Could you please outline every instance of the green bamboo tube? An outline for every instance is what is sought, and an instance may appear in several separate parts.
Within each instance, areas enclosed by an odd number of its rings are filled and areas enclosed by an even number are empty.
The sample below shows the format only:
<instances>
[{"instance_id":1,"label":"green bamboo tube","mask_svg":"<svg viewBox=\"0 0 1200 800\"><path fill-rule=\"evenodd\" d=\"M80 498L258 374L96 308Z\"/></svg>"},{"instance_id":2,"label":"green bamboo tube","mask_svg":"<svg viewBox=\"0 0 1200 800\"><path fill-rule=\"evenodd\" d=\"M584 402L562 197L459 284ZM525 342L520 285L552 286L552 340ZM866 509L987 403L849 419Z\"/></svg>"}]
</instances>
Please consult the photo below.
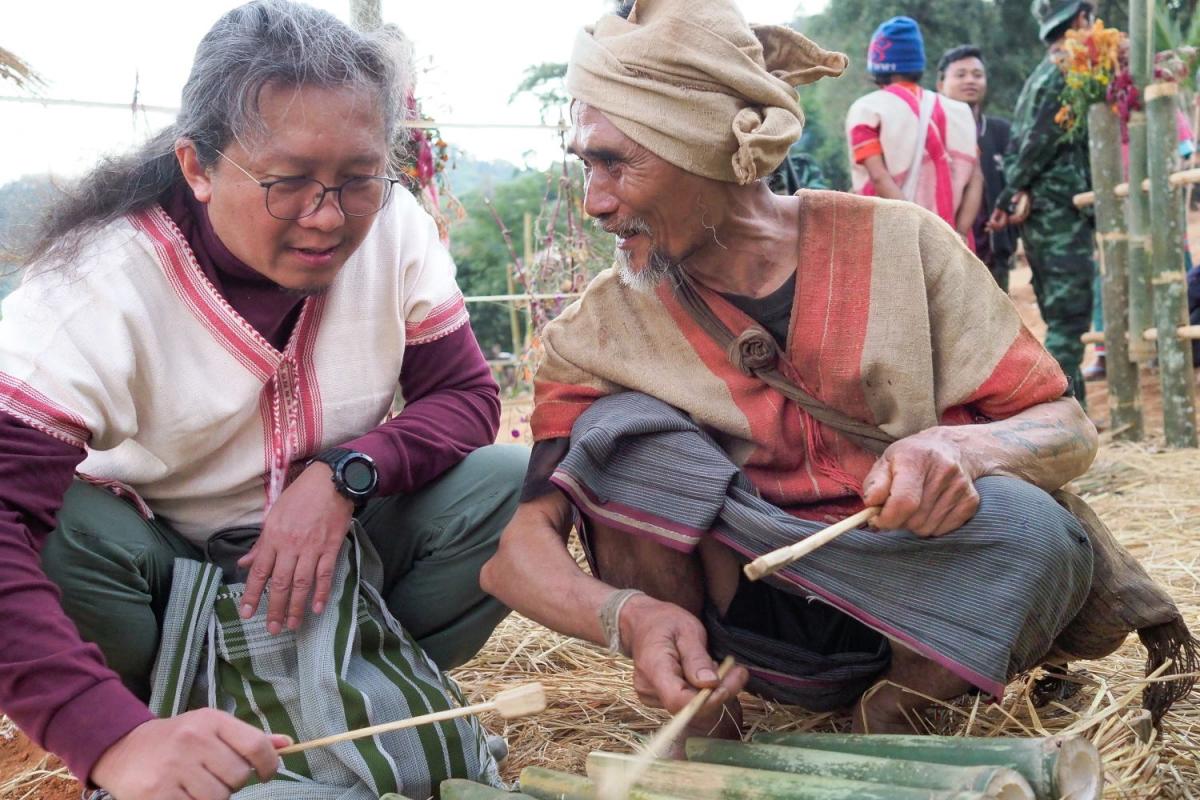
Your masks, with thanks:
<instances>
[{"instance_id":1,"label":"green bamboo tube","mask_svg":"<svg viewBox=\"0 0 1200 800\"><path fill-rule=\"evenodd\" d=\"M597 786L586 777L538 767L525 767L520 774L519 782L520 788L527 796L540 800L597 800ZM629 800L677 800L677 796L663 793L649 792L636 787L630 791L628 796Z\"/></svg>"},{"instance_id":2,"label":"green bamboo tube","mask_svg":"<svg viewBox=\"0 0 1200 800\"><path fill-rule=\"evenodd\" d=\"M1056 800L1062 796L1076 800L1099 800L1103 786L1102 764L1096 747L1081 737L1011 738L952 737L923 735L786 733L768 733L755 736L754 742L963 766L1004 766L1014 769L1027 780L1039 800Z\"/></svg>"},{"instance_id":3,"label":"green bamboo tube","mask_svg":"<svg viewBox=\"0 0 1200 800\"><path fill-rule=\"evenodd\" d=\"M642 789L674 793L692 800L985 800L986 795L976 792L952 790L946 791L905 787L819 776L793 774L740 767L679 761L656 761L649 764L635 785ZM587 773L598 786L606 780L619 780L619 775L639 761L637 756L593 751L587 758Z\"/></svg>"},{"instance_id":4,"label":"green bamboo tube","mask_svg":"<svg viewBox=\"0 0 1200 800\"><path fill-rule=\"evenodd\" d=\"M979 793L998 800L1033 800L1035 795L1028 782L1012 768L993 766L963 767L934 763L766 744L748 744L727 740L692 738L686 742L687 757L690 761L859 781L893 786L940 790L961 790Z\"/></svg>"},{"instance_id":5,"label":"green bamboo tube","mask_svg":"<svg viewBox=\"0 0 1200 800\"><path fill-rule=\"evenodd\" d=\"M1150 200L1150 213L1154 223L1152 237L1152 278L1155 326L1159 332L1174 331L1188 321L1186 278L1181 221L1182 190L1169 185L1168 176L1173 171L1177 142L1176 107L1177 83L1158 83L1149 85L1144 93L1148 125ZM1162 335L1156 340L1163 409L1164 435L1167 445L1174 448L1197 448L1191 343L1173 335Z\"/></svg>"},{"instance_id":6,"label":"green bamboo tube","mask_svg":"<svg viewBox=\"0 0 1200 800\"><path fill-rule=\"evenodd\" d=\"M514 793L465 779L446 779L440 785L440 794L441 800L534 800L527 795Z\"/></svg>"},{"instance_id":7,"label":"green bamboo tube","mask_svg":"<svg viewBox=\"0 0 1200 800\"><path fill-rule=\"evenodd\" d=\"M1154 345L1143 338L1144 332L1153 326L1152 297L1150 278L1150 249L1151 227L1148 195L1140 189L1147 177L1147 122L1145 112L1133 111L1128 124L1129 148L1129 185L1131 189L1126 205L1126 216L1129 239L1129 354L1138 364L1150 362L1154 355ZM1151 77L1150 34L1147 0L1130 0L1129 14L1130 64L1133 80L1139 91L1145 88Z\"/></svg>"},{"instance_id":8,"label":"green bamboo tube","mask_svg":"<svg viewBox=\"0 0 1200 800\"><path fill-rule=\"evenodd\" d=\"M1120 201L1113 191L1122 178L1122 164L1119 122L1116 115L1106 102L1091 105L1088 115L1090 161L1094 189L1098 244L1101 272L1110 426L1116 439L1135 441L1142 439L1143 423L1140 402L1139 371L1137 363L1131 360L1128 334L1129 326L1129 253L1126 223Z\"/></svg>"}]
</instances>

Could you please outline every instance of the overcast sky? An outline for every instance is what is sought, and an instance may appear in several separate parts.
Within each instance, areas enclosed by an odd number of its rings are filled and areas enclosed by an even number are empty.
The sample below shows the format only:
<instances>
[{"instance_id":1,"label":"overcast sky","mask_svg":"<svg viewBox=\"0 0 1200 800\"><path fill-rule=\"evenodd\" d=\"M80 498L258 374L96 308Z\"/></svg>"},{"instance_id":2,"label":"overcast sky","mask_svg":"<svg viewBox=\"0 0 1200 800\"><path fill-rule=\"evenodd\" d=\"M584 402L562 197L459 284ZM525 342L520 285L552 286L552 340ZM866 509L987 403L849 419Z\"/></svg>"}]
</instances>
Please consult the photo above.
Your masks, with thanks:
<instances>
[{"instance_id":1,"label":"overcast sky","mask_svg":"<svg viewBox=\"0 0 1200 800\"><path fill-rule=\"evenodd\" d=\"M234 0L193 0L187 3L158 0L39 0L4 4L0 45L22 56L46 79L45 97L130 103L137 77L141 103L176 107L198 41L221 14L238 3ZM538 62L565 62L576 30L610 8L606 0L430 0L383 0L383 19L399 24L414 42L418 59L418 91L426 116L462 122L538 123L538 110L531 98L507 102L525 67ZM46 172L69 176L89 168L101 153L124 150L172 121L169 115L148 113L134 117L129 110L83 109L0 102L0 185L23 174ZM554 131L447 128L442 133L449 141L479 158L545 165L559 150ZM736 0L752 22L788 22L799 9L809 13L821 9L828 0ZM348 20L350 0L315 0L314 4ZM9 84L0 84L0 96L19 93Z\"/></svg>"}]
</instances>

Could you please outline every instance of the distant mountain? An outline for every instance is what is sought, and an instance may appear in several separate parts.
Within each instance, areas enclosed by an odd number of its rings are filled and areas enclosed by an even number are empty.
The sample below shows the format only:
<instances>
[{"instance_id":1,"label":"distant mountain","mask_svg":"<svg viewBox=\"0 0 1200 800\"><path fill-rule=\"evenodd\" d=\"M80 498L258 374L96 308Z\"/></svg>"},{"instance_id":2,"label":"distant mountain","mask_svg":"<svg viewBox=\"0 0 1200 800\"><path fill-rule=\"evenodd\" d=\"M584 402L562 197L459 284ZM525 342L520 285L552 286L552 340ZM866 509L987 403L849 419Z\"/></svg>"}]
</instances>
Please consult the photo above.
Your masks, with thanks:
<instances>
[{"instance_id":1,"label":"distant mountain","mask_svg":"<svg viewBox=\"0 0 1200 800\"><path fill-rule=\"evenodd\" d=\"M445 174L452 192L458 198L477 189L489 194L495 186L510 180L523 170L519 167L503 160L481 161L467 153L452 147L449 167Z\"/></svg>"}]
</instances>

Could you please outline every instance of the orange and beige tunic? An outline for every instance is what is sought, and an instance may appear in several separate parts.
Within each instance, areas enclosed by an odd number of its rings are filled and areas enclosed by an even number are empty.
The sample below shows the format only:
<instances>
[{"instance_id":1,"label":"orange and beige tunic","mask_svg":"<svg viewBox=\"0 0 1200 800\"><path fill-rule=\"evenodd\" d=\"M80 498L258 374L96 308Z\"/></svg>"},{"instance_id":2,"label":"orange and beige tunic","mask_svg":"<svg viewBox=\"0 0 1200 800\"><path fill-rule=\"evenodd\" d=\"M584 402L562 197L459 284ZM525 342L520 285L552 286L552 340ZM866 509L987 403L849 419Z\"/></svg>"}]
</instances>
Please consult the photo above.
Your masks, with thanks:
<instances>
[{"instance_id":1,"label":"orange and beige tunic","mask_svg":"<svg viewBox=\"0 0 1200 800\"><path fill-rule=\"evenodd\" d=\"M913 204L832 192L805 191L798 194L800 246L790 331L780 368L809 393L846 414L901 438L934 426L1003 418L1063 395L1068 382L1055 361L1023 325L1012 303L952 229L937 217ZM738 370L678 302L666 282L653 293L631 290L610 270L598 275L583 296L544 330L545 358L536 375L532 431L537 442L569 436L576 418L598 397L624 391L642 391L686 412L721 445L765 499L799 517L820 520L861 509L860 484L876 458L837 431L820 424L777 391ZM700 287L708 304L736 335L753 321L715 292ZM663 541L670 546L689 550L695 543Z\"/></svg>"}]
</instances>

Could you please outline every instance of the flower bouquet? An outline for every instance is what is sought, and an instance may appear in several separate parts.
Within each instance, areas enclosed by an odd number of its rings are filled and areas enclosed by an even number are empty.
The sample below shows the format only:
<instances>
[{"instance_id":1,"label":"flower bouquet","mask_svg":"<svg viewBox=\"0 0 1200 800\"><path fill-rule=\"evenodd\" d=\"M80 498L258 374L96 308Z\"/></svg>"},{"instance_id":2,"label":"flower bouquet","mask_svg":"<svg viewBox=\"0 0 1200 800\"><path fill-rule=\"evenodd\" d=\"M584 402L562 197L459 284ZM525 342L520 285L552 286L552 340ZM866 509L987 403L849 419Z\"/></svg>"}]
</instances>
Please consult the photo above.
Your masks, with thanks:
<instances>
[{"instance_id":1,"label":"flower bouquet","mask_svg":"<svg viewBox=\"0 0 1200 800\"><path fill-rule=\"evenodd\" d=\"M1072 142L1086 135L1086 119L1089 106L1098 102L1111 102L1110 89L1117 80L1126 36L1116 28L1106 28L1102 20L1096 20L1090 28L1068 31L1058 64L1065 77L1065 87L1060 96L1061 106L1055 120L1064 130L1064 138Z\"/></svg>"}]
</instances>

